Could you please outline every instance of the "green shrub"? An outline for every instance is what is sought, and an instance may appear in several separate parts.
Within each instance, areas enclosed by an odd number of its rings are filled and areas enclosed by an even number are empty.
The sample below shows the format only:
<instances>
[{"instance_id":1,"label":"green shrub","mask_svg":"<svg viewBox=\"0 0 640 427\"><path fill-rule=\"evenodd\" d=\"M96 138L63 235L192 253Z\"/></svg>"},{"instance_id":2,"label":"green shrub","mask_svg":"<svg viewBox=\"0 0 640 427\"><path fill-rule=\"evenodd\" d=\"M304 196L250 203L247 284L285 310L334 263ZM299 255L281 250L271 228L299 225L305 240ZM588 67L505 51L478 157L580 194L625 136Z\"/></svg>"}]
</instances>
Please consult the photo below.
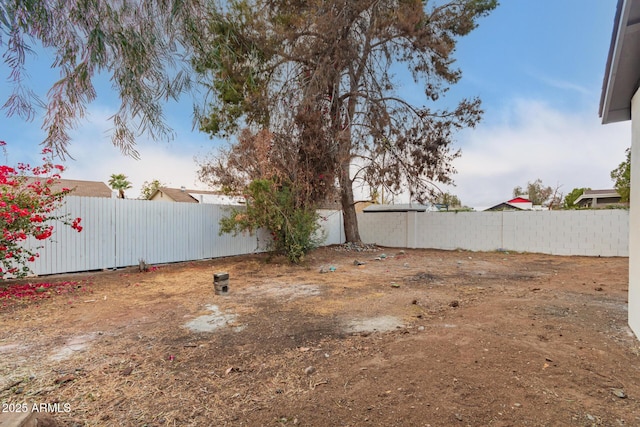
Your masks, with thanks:
<instances>
[{"instance_id":1,"label":"green shrub","mask_svg":"<svg viewBox=\"0 0 640 427\"><path fill-rule=\"evenodd\" d=\"M297 201L295 187L290 184L279 184L272 180L266 179L259 179L251 182L245 190L246 208L242 209L232 209L229 216L221 220L221 233L232 233L236 235L241 232L247 231L252 232L260 228L268 230L272 238L270 249L279 254L284 254L291 262L296 263L302 262L306 253L315 248L322 242L323 238L318 236L318 215L314 208L302 206Z\"/></svg>"}]
</instances>

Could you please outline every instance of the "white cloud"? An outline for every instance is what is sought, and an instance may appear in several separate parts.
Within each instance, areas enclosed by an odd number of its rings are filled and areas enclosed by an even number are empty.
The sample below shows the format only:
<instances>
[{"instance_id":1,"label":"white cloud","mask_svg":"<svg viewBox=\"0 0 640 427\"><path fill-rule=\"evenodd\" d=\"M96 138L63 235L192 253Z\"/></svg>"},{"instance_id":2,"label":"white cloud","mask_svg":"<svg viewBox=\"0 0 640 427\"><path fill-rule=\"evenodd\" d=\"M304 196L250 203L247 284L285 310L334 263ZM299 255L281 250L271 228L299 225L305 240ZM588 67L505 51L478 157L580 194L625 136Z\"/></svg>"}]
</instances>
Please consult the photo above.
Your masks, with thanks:
<instances>
[{"instance_id":1,"label":"white cloud","mask_svg":"<svg viewBox=\"0 0 640 427\"><path fill-rule=\"evenodd\" d=\"M576 83L575 82L548 76L543 72L539 70L532 70L530 69L525 72L531 79L538 80L554 89L573 92L587 96L593 96L594 92L593 88L584 86ZM599 96L599 91L595 92L596 96Z\"/></svg>"},{"instance_id":2,"label":"white cloud","mask_svg":"<svg viewBox=\"0 0 640 427\"><path fill-rule=\"evenodd\" d=\"M206 189L197 179L196 173L197 167L194 156L200 156L209 150L204 145L211 145L207 136L193 132L182 132L171 142L155 142L141 137L137 142L136 148L140 155L139 161L123 155L120 150L111 144L110 135L111 124L107 118L113 113L92 107L90 120L84 123L81 128L74 132L69 151L73 158L65 162L66 169L62 178L101 181L107 183L111 174L124 173L132 184L132 188L125 193L128 198L138 198L143 182L157 179L170 187L178 188L182 186L192 189Z\"/></svg>"},{"instance_id":3,"label":"white cloud","mask_svg":"<svg viewBox=\"0 0 640 427\"><path fill-rule=\"evenodd\" d=\"M493 205L510 198L513 188L539 178L548 186L562 185L561 192L566 193L577 187L613 188L609 173L624 159L624 151L630 144L630 122L602 126L596 112L569 113L557 110L540 101L519 100L510 104L495 118L483 123L478 128L461 133L458 139L463 155L453 163L459 173L453 176L457 185L449 190L460 198L464 204L479 209ZM75 160L66 161L65 178L95 180L107 182L112 173L124 173L134 185L127 193L127 197L138 197L143 182L157 179L172 187L205 188L203 184L197 181L194 157L206 154L214 144L206 136L193 132L183 132L171 143L155 142L141 139L138 144L141 160L135 160L124 156L110 143L108 118L111 112L93 109L90 123L85 123L75 134L69 149Z\"/></svg>"},{"instance_id":4,"label":"white cloud","mask_svg":"<svg viewBox=\"0 0 640 427\"><path fill-rule=\"evenodd\" d=\"M566 194L576 187L590 187L594 189L613 188L610 173L624 158L624 151L631 144L630 122L602 126L596 112L569 113L556 110L548 105L539 101L519 100L511 104L502 112L500 120L490 124L481 124L477 129L464 132L459 139L463 155L453 163L459 173L454 177L457 186L449 190L460 198L464 204L478 208L487 207L510 198L514 187L525 185L530 181L540 178L546 186L561 185L560 191Z\"/></svg>"}]
</instances>

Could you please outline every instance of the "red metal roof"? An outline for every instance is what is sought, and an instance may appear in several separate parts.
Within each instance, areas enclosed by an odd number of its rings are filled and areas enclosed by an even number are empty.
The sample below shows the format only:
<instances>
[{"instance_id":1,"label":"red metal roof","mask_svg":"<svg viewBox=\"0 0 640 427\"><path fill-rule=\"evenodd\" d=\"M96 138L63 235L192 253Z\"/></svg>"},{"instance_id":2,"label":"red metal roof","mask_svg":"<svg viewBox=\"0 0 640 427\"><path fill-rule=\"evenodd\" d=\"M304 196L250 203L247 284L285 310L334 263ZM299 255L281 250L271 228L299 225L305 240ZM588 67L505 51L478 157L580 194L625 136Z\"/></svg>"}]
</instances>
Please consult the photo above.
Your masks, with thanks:
<instances>
[{"instance_id":1,"label":"red metal roof","mask_svg":"<svg viewBox=\"0 0 640 427\"><path fill-rule=\"evenodd\" d=\"M531 203L531 201L525 198L520 197L516 197L516 198L510 200L506 203Z\"/></svg>"}]
</instances>

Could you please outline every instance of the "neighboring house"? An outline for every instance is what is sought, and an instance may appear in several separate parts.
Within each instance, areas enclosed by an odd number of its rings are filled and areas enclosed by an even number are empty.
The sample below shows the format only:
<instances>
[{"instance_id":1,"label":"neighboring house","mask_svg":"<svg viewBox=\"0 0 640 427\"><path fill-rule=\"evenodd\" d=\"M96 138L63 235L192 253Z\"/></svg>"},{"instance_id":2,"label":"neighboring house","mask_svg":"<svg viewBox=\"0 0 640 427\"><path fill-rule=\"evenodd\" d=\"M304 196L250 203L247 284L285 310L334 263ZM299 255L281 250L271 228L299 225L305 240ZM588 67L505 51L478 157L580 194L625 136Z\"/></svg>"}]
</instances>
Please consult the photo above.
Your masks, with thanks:
<instances>
[{"instance_id":1,"label":"neighboring house","mask_svg":"<svg viewBox=\"0 0 640 427\"><path fill-rule=\"evenodd\" d=\"M435 209L430 206L419 204L371 204L362 210L363 213L374 213L397 212L421 212L432 211Z\"/></svg>"},{"instance_id":2,"label":"neighboring house","mask_svg":"<svg viewBox=\"0 0 640 427\"><path fill-rule=\"evenodd\" d=\"M201 191L194 191L189 193L193 198L197 199L199 203L213 204L222 205L244 205L245 201L243 197L226 195L221 193Z\"/></svg>"},{"instance_id":3,"label":"neighboring house","mask_svg":"<svg viewBox=\"0 0 640 427\"><path fill-rule=\"evenodd\" d=\"M636 335L640 338L640 92L637 85L640 80L640 0L618 0L610 48L607 60L599 111L603 124L631 120L631 183L629 221L629 272L628 317L629 325Z\"/></svg>"},{"instance_id":4,"label":"neighboring house","mask_svg":"<svg viewBox=\"0 0 640 427\"><path fill-rule=\"evenodd\" d=\"M161 187L153 193L149 199L149 200L154 201L175 202L198 203L200 202L197 199L190 195L184 187L178 189L165 187Z\"/></svg>"},{"instance_id":5,"label":"neighboring house","mask_svg":"<svg viewBox=\"0 0 640 427\"><path fill-rule=\"evenodd\" d=\"M576 206L586 208L605 208L614 205L622 206L626 204L620 202L620 196L615 189L608 189L604 190L585 190L582 195L577 198L574 203Z\"/></svg>"},{"instance_id":6,"label":"neighboring house","mask_svg":"<svg viewBox=\"0 0 640 427\"><path fill-rule=\"evenodd\" d=\"M178 188L161 187L152 194L149 200L156 201L173 202L200 203L222 205L245 205L245 199L240 196L230 196L218 191L196 190L187 189L184 187ZM328 199L320 203L319 209L334 210L342 209L338 201Z\"/></svg>"},{"instance_id":7,"label":"neighboring house","mask_svg":"<svg viewBox=\"0 0 640 427\"><path fill-rule=\"evenodd\" d=\"M533 202L526 198L522 197L516 197L512 199L498 204L489 208L485 209L485 211L508 211L531 210L543 210L542 206L534 205L533 206Z\"/></svg>"},{"instance_id":8,"label":"neighboring house","mask_svg":"<svg viewBox=\"0 0 640 427\"><path fill-rule=\"evenodd\" d=\"M155 201L172 202L195 203L201 203L225 205L239 205L244 204L244 198L229 196L216 191L196 190L189 190L184 187L179 189L166 187L161 187L152 194L149 200Z\"/></svg>"},{"instance_id":9,"label":"neighboring house","mask_svg":"<svg viewBox=\"0 0 640 427\"><path fill-rule=\"evenodd\" d=\"M84 197L93 197L112 198L113 194L112 190L105 183L96 181L77 180L65 179L58 179L51 187L52 191L57 192L62 191L62 189L67 188L73 190L68 195ZM42 180L47 178L41 178L29 177L30 181Z\"/></svg>"}]
</instances>

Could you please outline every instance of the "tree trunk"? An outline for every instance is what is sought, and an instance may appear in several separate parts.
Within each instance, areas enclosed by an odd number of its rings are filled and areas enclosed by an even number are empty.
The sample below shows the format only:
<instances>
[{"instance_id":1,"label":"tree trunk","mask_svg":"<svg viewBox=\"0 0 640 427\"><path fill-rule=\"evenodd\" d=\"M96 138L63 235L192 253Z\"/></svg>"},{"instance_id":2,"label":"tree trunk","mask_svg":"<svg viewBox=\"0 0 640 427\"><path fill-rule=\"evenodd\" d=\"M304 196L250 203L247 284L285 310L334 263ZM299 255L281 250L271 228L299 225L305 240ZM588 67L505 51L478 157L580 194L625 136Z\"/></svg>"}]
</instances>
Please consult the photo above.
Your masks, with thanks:
<instances>
[{"instance_id":1,"label":"tree trunk","mask_svg":"<svg viewBox=\"0 0 640 427\"><path fill-rule=\"evenodd\" d=\"M341 202L343 214L343 222L346 240L347 242L360 243L361 239L359 233L358 225L354 201L352 182L350 177L349 164L350 163L346 162L340 167L339 182L340 186Z\"/></svg>"}]
</instances>

